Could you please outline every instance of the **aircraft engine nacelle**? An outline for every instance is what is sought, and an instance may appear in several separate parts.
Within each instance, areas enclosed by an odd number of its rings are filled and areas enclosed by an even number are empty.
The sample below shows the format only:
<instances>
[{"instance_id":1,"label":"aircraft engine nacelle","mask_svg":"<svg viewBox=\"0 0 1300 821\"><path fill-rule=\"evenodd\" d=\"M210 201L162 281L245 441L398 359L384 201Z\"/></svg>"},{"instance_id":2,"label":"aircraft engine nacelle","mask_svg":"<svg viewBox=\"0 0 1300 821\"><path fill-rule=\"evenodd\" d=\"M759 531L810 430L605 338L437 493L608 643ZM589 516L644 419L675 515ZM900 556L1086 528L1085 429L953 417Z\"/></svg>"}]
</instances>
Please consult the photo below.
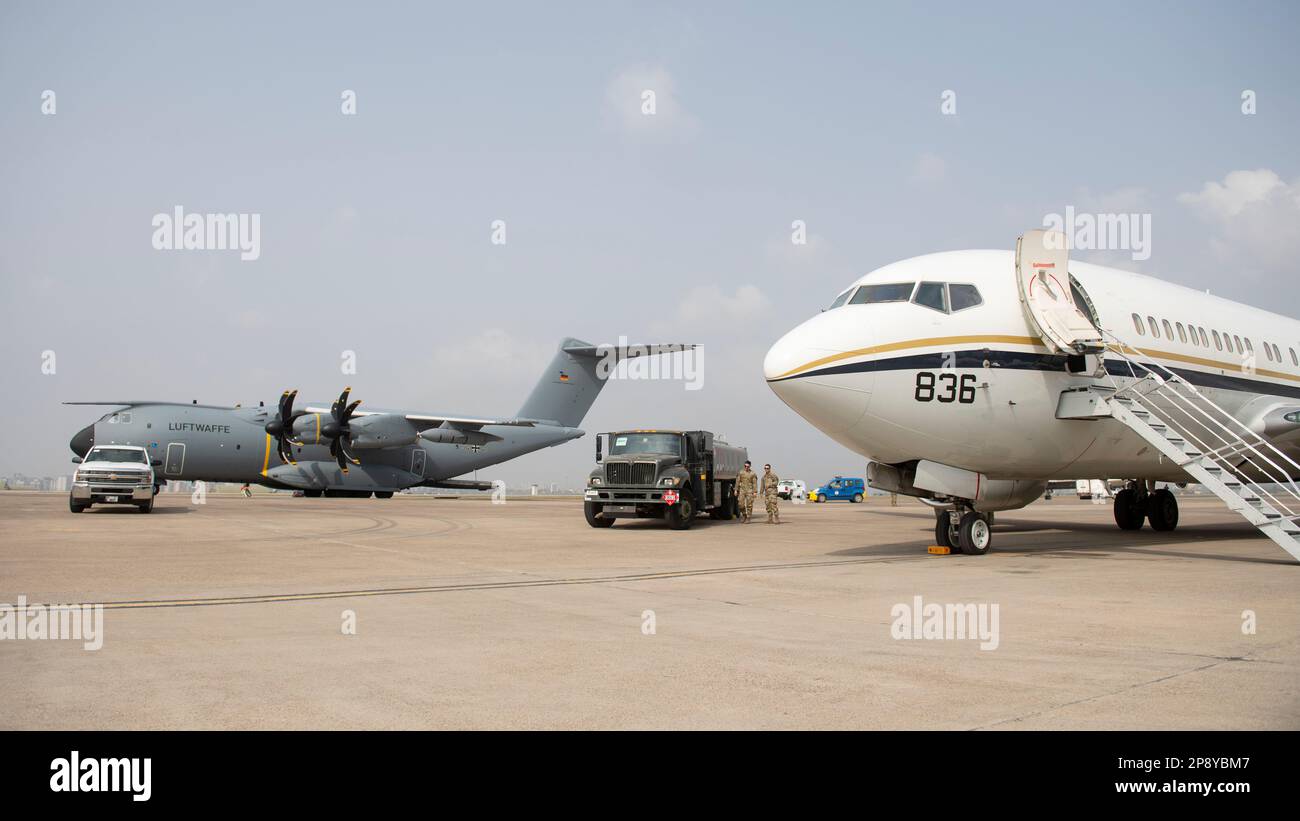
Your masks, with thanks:
<instances>
[{"instance_id":1,"label":"aircraft engine nacelle","mask_svg":"<svg viewBox=\"0 0 1300 821\"><path fill-rule=\"evenodd\" d=\"M1047 484L1045 480L1007 479L991 479L983 474L926 460L921 460L916 463L914 475L909 478L913 488L931 492L934 496L967 500L975 510L981 512L990 512L1019 509L1033 502L1043 494Z\"/></svg>"},{"instance_id":2,"label":"aircraft engine nacelle","mask_svg":"<svg viewBox=\"0 0 1300 821\"><path fill-rule=\"evenodd\" d=\"M354 418L350 423L350 445L356 449L374 449L407 446L416 442L418 438L418 431L414 425L403 416L395 414L374 414Z\"/></svg>"},{"instance_id":3,"label":"aircraft engine nacelle","mask_svg":"<svg viewBox=\"0 0 1300 821\"><path fill-rule=\"evenodd\" d=\"M430 428L421 432L419 436L429 442L445 444L470 445L484 446L501 440L502 437L476 430L467 430L452 426L442 426L435 428Z\"/></svg>"}]
</instances>

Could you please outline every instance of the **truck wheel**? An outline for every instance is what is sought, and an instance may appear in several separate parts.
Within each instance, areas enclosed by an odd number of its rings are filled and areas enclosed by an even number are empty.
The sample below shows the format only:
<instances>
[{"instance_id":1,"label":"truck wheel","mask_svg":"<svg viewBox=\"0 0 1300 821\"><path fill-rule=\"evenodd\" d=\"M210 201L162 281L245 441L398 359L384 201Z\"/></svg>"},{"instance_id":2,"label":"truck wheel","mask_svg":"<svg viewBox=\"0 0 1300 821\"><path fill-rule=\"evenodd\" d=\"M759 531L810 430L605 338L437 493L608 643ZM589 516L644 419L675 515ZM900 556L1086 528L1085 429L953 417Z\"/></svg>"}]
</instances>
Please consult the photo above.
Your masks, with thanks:
<instances>
[{"instance_id":1,"label":"truck wheel","mask_svg":"<svg viewBox=\"0 0 1300 821\"><path fill-rule=\"evenodd\" d=\"M710 518L716 520L725 521L734 518L735 514L736 499L732 492L731 486L724 485L723 489L724 497L721 504L709 512Z\"/></svg>"},{"instance_id":2,"label":"truck wheel","mask_svg":"<svg viewBox=\"0 0 1300 821\"><path fill-rule=\"evenodd\" d=\"M852 503L861 503L863 499L862 494L858 493L853 496L851 500Z\"/></svg>"},{"instance_id":3,"label":"truck wheel","mask_svg":"<svg viewBox=\"0 0 1300 821\"><path fill-rule=\"evenodd\" d=\"M685 530L691 527L696 512L694 499L687 488L682 490L678 503L668 506L667 517L669 525L673 530Z\"/></svg>"},{"instance_id":4,"label":"truck wheel","mask_svg":"<svg viewBox=\"0 0 1300 821\"><path fill-rule=\"evenodd\" d=\"M601 512L602 506L596 503L584 501L584 513L587 523L594 528L607 528L612 526L615 520L611 518L604 518L598 515Z\"/></svg>"},{"instance_id":5,"label":"truck wheel","mask_svg":"<svg viewBox=\"0 0 1300 821\"><path fill-rule=\"evenodd\" d=\"M71 513L81 513L89 507L89 504L79 504L70 498L69 504Z\"/></svg>"},{"instance_id":6,"label":"truck wheel","mask_svg":"<svg viewBox=\"0 0 1300 821\"><path fill-rule=\"evenodd\" d=\"M147 502L140 503L138 507L141 513L149 513L152 511L154 504L154 500L152 496Z\"/></svg>"}]
</instances>

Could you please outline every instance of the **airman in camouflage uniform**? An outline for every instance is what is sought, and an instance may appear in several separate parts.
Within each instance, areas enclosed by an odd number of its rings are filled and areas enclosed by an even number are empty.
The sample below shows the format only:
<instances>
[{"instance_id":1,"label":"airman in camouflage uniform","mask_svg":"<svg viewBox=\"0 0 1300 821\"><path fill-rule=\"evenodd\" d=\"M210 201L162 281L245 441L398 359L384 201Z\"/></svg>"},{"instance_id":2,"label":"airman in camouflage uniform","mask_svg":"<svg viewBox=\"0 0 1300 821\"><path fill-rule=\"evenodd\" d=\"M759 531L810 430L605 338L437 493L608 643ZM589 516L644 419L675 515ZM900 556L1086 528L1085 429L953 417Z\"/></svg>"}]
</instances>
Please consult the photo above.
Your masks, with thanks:
<instances>
[{"instance_id":1,"label":"airman in camouflage uniform","mask_svg":"<svg viewBox=\"0 0 1300 821\"><path fill-rule=\"evenodd\" d=\"M767 515L767 523L780 524L778 507L779 499L778 494L779 476L772 471L770 463L764 467L764 473L762 479L762 487Z\"/></svg>"},{"instance_id":2,"label":"airman in camouflage uniform","mask_svg":"<svg viewBox=\"0 0 1300 821\"><path fill-rule=\"evenodd\" d=\"M737 475L736 490L739 500L742 523L748 523L752 515L753 504L758 491L757 476L752 469L750 461L746 461L742 471Z\"/></svg>"}]
</instances>

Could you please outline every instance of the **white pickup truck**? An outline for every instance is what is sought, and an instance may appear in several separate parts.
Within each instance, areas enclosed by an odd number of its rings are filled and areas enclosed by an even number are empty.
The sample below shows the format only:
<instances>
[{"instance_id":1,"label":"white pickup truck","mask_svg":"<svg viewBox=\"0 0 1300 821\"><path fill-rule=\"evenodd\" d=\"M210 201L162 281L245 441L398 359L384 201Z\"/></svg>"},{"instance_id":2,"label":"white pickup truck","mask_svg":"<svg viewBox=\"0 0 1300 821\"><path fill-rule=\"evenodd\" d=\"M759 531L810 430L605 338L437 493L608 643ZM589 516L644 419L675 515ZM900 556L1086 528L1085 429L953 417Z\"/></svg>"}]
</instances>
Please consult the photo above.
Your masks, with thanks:
<instances>
[{"instance_id":1,"label":"white pickup truck","mask_svg":"<svg viewBox=\"0 0 1300 821\"><path fill-rule=\"evenodd\" d=\"M94 504L134 504L143 513L151 513L157 489L154 467L161 464L159 460L151 460L145 448L137 446L117 445L93 446L84 458L73 458L80 465L74 476L70 497L70 511L78 514Z\"/></svg>"}]
</instances>

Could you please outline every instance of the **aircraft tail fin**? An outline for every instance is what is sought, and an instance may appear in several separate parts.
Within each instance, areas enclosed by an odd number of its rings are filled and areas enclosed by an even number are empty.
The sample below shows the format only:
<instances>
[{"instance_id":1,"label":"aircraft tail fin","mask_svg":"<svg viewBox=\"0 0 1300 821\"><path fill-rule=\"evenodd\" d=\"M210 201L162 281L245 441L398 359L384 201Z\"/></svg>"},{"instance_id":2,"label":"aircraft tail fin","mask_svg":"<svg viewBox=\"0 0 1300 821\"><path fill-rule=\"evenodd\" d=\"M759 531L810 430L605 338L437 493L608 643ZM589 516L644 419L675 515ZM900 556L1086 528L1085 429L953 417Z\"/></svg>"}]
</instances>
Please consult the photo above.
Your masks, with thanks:
<instances>
[{"instance_id":1,"label":"aircraft tail fin","mask_svg":"<svg viewBox=\"0 0 1300 821\"><path fill-rule=\"evenodd\" d=\"M693 345L596 346L574 338L567 338L561 341L553 358L518 413L519 418L556 422L565 427L578 427L604 385L613 368L619 361L638 356L690 349Z\"/></svg>"}]
</instances>

